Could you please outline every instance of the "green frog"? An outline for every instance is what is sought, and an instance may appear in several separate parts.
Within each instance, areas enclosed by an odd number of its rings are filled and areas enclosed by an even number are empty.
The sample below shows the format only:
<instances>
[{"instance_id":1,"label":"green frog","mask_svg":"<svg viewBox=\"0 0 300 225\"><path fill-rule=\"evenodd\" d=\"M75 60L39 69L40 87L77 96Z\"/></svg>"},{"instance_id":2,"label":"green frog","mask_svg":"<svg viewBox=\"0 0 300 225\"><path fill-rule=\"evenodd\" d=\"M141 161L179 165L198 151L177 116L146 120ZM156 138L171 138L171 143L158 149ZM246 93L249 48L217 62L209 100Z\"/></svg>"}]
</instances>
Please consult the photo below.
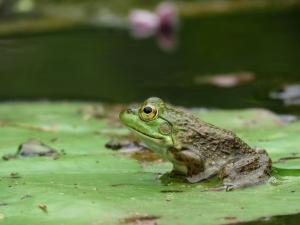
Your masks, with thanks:
<instances>
[{"instance_id":1,"label":"green frog","mask_svg":"<svg viewBox=\"0 0 300 225\"><path fill-rule=\"evenodd\" d=\"M231 131L219 128L211 124L202 121L191 113L181 108L166 103L158 97L150 97L142 105L129 107L120 113L120 121L136 134L145 144L150 149L166 160L170 161L173 165L172 175L184 177L188 182L193 183L199 182L217 175L222 182L224 189L230 190L266 182L270 177L272 169L272 163L267 153L264 149L256 148L252 148L238 137Z\"/></svg>"}]
</instances>

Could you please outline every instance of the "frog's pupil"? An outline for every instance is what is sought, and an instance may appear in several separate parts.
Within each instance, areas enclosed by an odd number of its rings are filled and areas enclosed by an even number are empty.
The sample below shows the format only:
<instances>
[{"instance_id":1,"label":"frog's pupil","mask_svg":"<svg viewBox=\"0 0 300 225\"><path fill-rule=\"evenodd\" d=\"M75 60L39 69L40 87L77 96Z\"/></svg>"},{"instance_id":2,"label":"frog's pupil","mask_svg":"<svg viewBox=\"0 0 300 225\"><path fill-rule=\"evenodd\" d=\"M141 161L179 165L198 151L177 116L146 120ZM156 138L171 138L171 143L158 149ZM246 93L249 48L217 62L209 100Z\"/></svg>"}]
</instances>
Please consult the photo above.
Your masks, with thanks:
<instances>
[{"instance_id":1,"label":"frog's pupil","mask_svg":"<svg viewBox=\"0 0 300 225\"><path fill-rule=\"evenodd\" d=\"M152 108L148 106L146 106L146 108L145 106L143 110L144 112L144 113L148 114L152 112Z\"/></svg>"}]
</instances>

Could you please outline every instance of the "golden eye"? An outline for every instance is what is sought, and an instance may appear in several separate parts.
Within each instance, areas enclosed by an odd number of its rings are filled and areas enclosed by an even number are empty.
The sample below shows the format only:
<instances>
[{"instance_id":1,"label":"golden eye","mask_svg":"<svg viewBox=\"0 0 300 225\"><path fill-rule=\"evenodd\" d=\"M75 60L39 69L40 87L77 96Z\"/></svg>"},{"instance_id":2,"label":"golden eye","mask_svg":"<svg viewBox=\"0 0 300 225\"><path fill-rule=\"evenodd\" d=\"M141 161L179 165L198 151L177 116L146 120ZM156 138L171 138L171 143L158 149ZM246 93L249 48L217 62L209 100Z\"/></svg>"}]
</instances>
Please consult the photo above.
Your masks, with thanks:
<instances>
[{"instance_id":1,"label":"golden eye","mask_svg":"<svg viewBox=\"0 0 300 225\"><path fill-rule=\"evenodd\" d=\"M147 106L143 106L140 110L140 113L139 114L141 119L145 121L148 121L153 120L157 117L158 113L158 112L155 106L151 105L145 105Z\"/></svg>"}]
</instances>

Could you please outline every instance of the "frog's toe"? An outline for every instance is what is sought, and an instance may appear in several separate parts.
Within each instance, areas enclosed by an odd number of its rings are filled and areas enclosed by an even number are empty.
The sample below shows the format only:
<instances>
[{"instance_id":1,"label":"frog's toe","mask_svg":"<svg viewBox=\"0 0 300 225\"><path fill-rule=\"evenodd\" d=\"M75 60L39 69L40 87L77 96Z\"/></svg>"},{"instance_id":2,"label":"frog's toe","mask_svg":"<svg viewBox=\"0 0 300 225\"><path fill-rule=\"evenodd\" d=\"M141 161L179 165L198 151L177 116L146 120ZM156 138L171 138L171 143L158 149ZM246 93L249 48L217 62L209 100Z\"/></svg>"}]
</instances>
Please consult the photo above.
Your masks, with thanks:
<instances>
[{"instance_id":1,"label":"frog's toe","mask_svg":"<svg viewBox=\"0 0 300 225\"><path fill-rule=\"evenodd\" d=\"M228 192L239 188L239 186L232 184L225 184L227 185L223 185L218 187L213 188L209 188L209 191L224 191Z\"/></svg>"},{"instance_id":2,"label":"frog's toe","mask_svg":"<svg viewBox=\"0 0 300 225\"><path fill-rule=\"evenodd\" d=\"M215 187L207 189L208 192L217 192L226 191L226 187L224 186L218 186L220 187Z\"/></svg>"},{"instance_id":3,"label":"frog's toe","mask_svg":"<svg viewBox=\"0 0 300 225\"><path fill-rule=\"evenodd\" d=\"M225 192L226 190L228 192L236 189L240 187L239 186L232 184L228 184L224 185Z\"/></svg>"},{"instance_id":4,"label":"frog's toe","mask_svg":"<svg viewBox=\"0 0 300 225\"><path fill-rule=\"evenodd\" d=\"M186 177L186 180L190 183L196 183L202 180L200 179L199 178L197 175L193 175L193 176Z\"/></svg>"}]
</instances>

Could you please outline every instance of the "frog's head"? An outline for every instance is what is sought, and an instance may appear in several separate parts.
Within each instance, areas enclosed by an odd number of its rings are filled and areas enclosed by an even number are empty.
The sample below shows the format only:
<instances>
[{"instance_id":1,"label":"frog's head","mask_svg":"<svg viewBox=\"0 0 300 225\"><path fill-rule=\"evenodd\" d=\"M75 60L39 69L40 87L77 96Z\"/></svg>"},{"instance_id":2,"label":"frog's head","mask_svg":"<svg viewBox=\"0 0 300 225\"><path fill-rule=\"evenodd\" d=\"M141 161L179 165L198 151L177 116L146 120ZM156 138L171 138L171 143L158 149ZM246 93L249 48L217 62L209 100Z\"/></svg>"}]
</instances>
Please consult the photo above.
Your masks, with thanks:
<instances>
[{"instance_id":1,"label":"frog's head","mask_svg":"<svg viewBox=\"0 0 300 225\"><path fill-rule=\"evenodd\" d=\"M160 98L152 97L147 99L144 103L139 106L133 106L129 107L120 113L120 119L122 123L128 127L142 139L149 147L156 148L167 148L173 146L172 133L172 124L164 118L164 114L167 109L165 104Z\"/></svg>"}]
</instances>

